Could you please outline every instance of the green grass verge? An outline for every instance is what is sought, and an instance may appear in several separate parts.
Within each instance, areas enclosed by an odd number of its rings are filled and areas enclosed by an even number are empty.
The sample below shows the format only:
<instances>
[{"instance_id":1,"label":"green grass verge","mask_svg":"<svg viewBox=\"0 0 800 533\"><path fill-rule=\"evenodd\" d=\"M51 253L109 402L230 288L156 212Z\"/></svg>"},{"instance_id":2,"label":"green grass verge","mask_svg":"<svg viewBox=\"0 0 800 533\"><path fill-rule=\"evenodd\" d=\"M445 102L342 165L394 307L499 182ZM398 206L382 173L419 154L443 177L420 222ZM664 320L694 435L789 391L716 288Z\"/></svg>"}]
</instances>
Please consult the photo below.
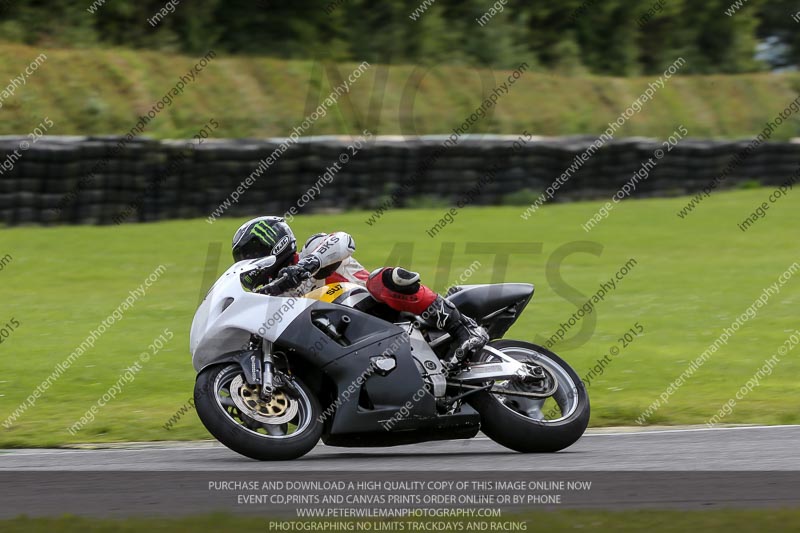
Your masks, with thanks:
<instances>
[{"instance_id":1,"label":"green grass verge","mask_svg":"<svg viewBox=\"0 0 800 533\"><path fill-rule=\"evenodd\" d=\"M512 531L572 531L577 530L623 532L649 531L654 533L683 532L699 527L704 531L736 531L740 533L771 531L777 532L795 531L800 520L800 510L736 510L725 509L702 511L603 511L571 510L529 513L508 516L497 522L498 527L505 523L516 523L527 529L508 529ZM176 533L203 531L279 531L269 528L270 519L265 517L245 517L222 514L185 518L157 518L116 520L69 517L54 519L42 519L19 518L12 520L0 521L0 526L5 533L70 532L120 533L144 531L151 533L169 532ZM459 524L468 525L469 521L457 522L440 522L450 527L441 531L469 531L459 528ZM403 529L384 529L388 531L415 531L410 526ZM396 523L408 526L408 522L400 521ZM488 531L503 531L499 528Z\"/></svg>"},{"instance_id":2,"label":"green grass verge","mask_svg":"<svg viewBox=\"0 0 800 533\"><path fill-rule=\"evenodd\" d=\"M43 51L48 59L3 105L0 134L26 134L47 115L55 124L49 135L126 134L200 58L124 49L44 49L0 42L0 81L17 77ZM219 54L186 90L148 125L143 135L159 138L190 138L213 117L221 126L212 134L216 138L287 136L316 106L306 109L310 86L320 92L311 102L319 102L330 93L332 84L321 66L300 60L289 61L255 57L225 57ZM416 91L410 90L416 66L400 65L389 67L378 121L365 122L380 66L374 64L352 87L349 103L345 97L304 135L358 133L368 124L378 134L448 134L479 107L484 91L488 94L508 77L508 72L481 72L465 67L441 66L425 72ZM800 74L765 74L673 77L615 136L637 135L666 138L682 123L693 136L753 137L800 92ZM518 134L524 130L537 135L600 134L654 81L655 77L612 78L597 76L569 77L529 70L494 107L492 118L477 121L470 132ZM800 136L800 120L795 116L777 129L772 140ZM334 65L343 79L355 69L355 64Z\"/></svg>"},{"instance_id":3,"label":"green grass verge","mask_svg":"<svg viewBox=\"0 0 800 533\"><path fill-rule=\"evenodd\" d=\"M319 231L343 230L353 233L358 247L356 257L369 269L397 261L389 256L396 243L414 243L413 255L401 262L421 272L424 280L441 288L477 259L482 263L468 282L489 282L496 273L491 255L465 254L465 242L532 243L515 245L505 280L536 283L535 298L507 337L543 341L631 257L639 262L595 310L596 325L586 345L564 342L553 347L584 377L637 321L645 330L589 383L593 426L628 425L763 292L799 257L797 246L798 200L791 195L771 208L767 216L744 234L735 226L769 195L767 188L715 194L684 221L674 215L686 198L631 201L618 205L609 218L587 235L579 226L601 205L596 202L553 205L540 210L528 221L521 221L519 207L465 209L435 240L424 233L441 215L441 209L391 211L373 228L364 223L367 213L299 216L293 225L300 239ZM6 418L159 264L167 268L160 280L8 429L0 425L0 447L48 446L79 442L138 441L209 438L193 411L168 431L161 426L191 397L194 375L188 352L188 332L200 291L209 242L223 243L218 272L229 264L228 241L241 219L224 219L210 226L205 220L99 227L20 228L2 230L0 257L9 254L14 258L0 272L1 325L14 318L20 325L0 346L0 422ZM705 423L748 380L798 326L800 279L792 279L647 421L653 424ZM796 357L786 356L770 376L742 400L723 423L800 423L796 378L800 371ZM176 335L84 429L72 437L66 429L97 401L166 327ZM602 253L575 253L565 257L560 271L569 288L548 282L547 266L565 244L589 240L599 244ZM455 242L452 269L436 268L442 244ZM565 340L583 326L579 322Z\"/></svg>"}]
</instances>

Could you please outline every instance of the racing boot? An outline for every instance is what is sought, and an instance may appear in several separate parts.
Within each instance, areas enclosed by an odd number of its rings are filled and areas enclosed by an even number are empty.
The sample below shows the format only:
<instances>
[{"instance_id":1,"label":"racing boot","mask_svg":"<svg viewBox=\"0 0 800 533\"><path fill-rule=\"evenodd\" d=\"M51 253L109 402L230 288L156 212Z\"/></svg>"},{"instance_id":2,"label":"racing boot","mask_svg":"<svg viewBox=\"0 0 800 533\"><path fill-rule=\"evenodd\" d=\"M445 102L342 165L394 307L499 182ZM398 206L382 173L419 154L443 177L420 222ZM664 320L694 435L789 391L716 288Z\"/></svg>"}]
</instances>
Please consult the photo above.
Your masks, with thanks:
<instances>
[{"instance_id":1,"label":"racing boot","mask_svg":"<svg viewBox=\"0 0 800 533\"><path fill-rule=\"evenodd\" d=\"M480 351L489 342L489 336L485 329L477 324L473 319L462 314L453 303L438 294L433 303L423 312L421 316L436 323L436 327L450 334L454 341L451 345L453 349L448 353L446 361L452 366L461 364L471 355Z\"/></svg>"}]
</instances>

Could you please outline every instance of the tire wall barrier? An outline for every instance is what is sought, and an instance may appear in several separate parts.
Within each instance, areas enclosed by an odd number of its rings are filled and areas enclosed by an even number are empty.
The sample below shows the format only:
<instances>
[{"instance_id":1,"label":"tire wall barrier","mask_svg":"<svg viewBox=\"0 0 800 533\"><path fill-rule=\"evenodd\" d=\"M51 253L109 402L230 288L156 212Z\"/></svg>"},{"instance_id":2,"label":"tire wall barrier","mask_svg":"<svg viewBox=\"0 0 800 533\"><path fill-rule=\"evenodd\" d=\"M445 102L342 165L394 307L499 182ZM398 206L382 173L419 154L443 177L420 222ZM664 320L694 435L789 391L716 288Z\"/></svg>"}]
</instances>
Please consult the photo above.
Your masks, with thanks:
<instances>
[{"instance_id":1,"label":"tire wall barrier","mask_svg":"<svg viewBox=\"0 0 800 533\"><path fill-rule=\"evenodd\" d=\"M0 223L11 226L29 224L106 224L209 217L285 139L189 141L126 140L122 137L44 137L28 146L26 137L1 137L0 142ZM469 203L478 205L529 204L508 197L525 189L538 195L571 166L596 138L534 138L512 150L517 136L463 137L456 145L441 149L446 136L431 136L406 140L395 137L379 137L368 141L353 154L350 137L321 137L300 139L274 161L221 216L244 216L267 213L284 214L317 184L313 199L297 209L298 213L330 210L373 209L393 196L399 206L414 205L414 198L431 197L453 204L493 169L492 178ZM685 139L658 160L646 179L639 181L631 197L673 196L697 192L724 173L731 162L752 140L720 141ZM610 198L665 143L653 139L629 138L611 141L591 155L558 191L552 201ZM779 185L800 169L800 143L763 143L727 172L720 190L754 179L765 185ZM350 157L329 180L320 180L324 173L339 161L342 153Z\"/></svg>"}]
</instances>

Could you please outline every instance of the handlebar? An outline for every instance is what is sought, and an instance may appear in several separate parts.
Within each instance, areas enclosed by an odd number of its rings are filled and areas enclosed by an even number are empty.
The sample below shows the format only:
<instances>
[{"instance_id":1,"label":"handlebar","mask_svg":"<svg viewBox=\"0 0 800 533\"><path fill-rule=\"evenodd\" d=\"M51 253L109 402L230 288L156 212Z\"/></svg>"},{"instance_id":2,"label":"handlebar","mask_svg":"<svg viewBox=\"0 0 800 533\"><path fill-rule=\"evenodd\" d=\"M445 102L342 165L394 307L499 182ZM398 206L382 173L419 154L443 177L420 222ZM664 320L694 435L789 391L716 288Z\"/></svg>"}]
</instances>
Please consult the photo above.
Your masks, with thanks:
<instances>
[{"instance_id":1,"label":"handlebar","mask_svg":"<svg viewBox=\"0 0 800 533\"><path fill-rule=\"evenodd\" d=\"M258 292L272 295L271 290L276 287L281 283L288 279L288 275L284 274L283 275L273 280L269 283L263 286Z\"/></svg>"},{"instance_id":2,"label":"handlebar","mask_svg":"<svg viewBox=\"0 0 800 533\"><path fill-rule=\"evenodd\" d=\"M264 286L257 292L267 294L274 295L270 290L278 286L289 278L289 274L285 273L280 276L276 278L269 283ZM312 275L312 273L307 271L302 271L300 277L304 280L309 279Z\"/></svg>"}]
</instances>

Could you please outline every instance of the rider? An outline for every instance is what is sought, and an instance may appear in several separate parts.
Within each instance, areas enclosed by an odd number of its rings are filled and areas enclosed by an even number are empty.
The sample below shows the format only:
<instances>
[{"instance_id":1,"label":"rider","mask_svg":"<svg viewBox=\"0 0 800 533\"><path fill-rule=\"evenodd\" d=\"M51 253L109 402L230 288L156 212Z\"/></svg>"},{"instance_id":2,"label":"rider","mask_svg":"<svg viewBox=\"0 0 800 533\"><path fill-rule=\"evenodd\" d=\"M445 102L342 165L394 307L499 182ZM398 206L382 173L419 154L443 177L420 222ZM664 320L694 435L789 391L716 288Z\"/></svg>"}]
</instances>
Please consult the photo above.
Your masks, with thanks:
<instances>
[{"instance_id":1,"label":"rider","mask_svg":"<svg viewBox=\"0 0 800 533\"><path fill-rule=\"evenodd\" d=\"M453 353L457 360L464 360L466 356L481 349L489 341L487 332L470 318L460 313L454 304L420 283L420 274L397 267L378 268L369 274L352 255L356 247L352 237L345 232L320 233L310 236L298 255L294 233L282 217L262 216L246 222L235 233L232 244L233 257L235 261L261 258L272 255L276 258L275 264L269 268L243 275L242 283L245 288L254 292L268 291L274 295L301 296L307 292L328 283L350 282L365 286L374 299L387 305L397 311L404 311L435 320L437 327L456 339L456 349ZM276 287L266 289L268 282L286 276Z\"/></svg>"}]
</instances>

